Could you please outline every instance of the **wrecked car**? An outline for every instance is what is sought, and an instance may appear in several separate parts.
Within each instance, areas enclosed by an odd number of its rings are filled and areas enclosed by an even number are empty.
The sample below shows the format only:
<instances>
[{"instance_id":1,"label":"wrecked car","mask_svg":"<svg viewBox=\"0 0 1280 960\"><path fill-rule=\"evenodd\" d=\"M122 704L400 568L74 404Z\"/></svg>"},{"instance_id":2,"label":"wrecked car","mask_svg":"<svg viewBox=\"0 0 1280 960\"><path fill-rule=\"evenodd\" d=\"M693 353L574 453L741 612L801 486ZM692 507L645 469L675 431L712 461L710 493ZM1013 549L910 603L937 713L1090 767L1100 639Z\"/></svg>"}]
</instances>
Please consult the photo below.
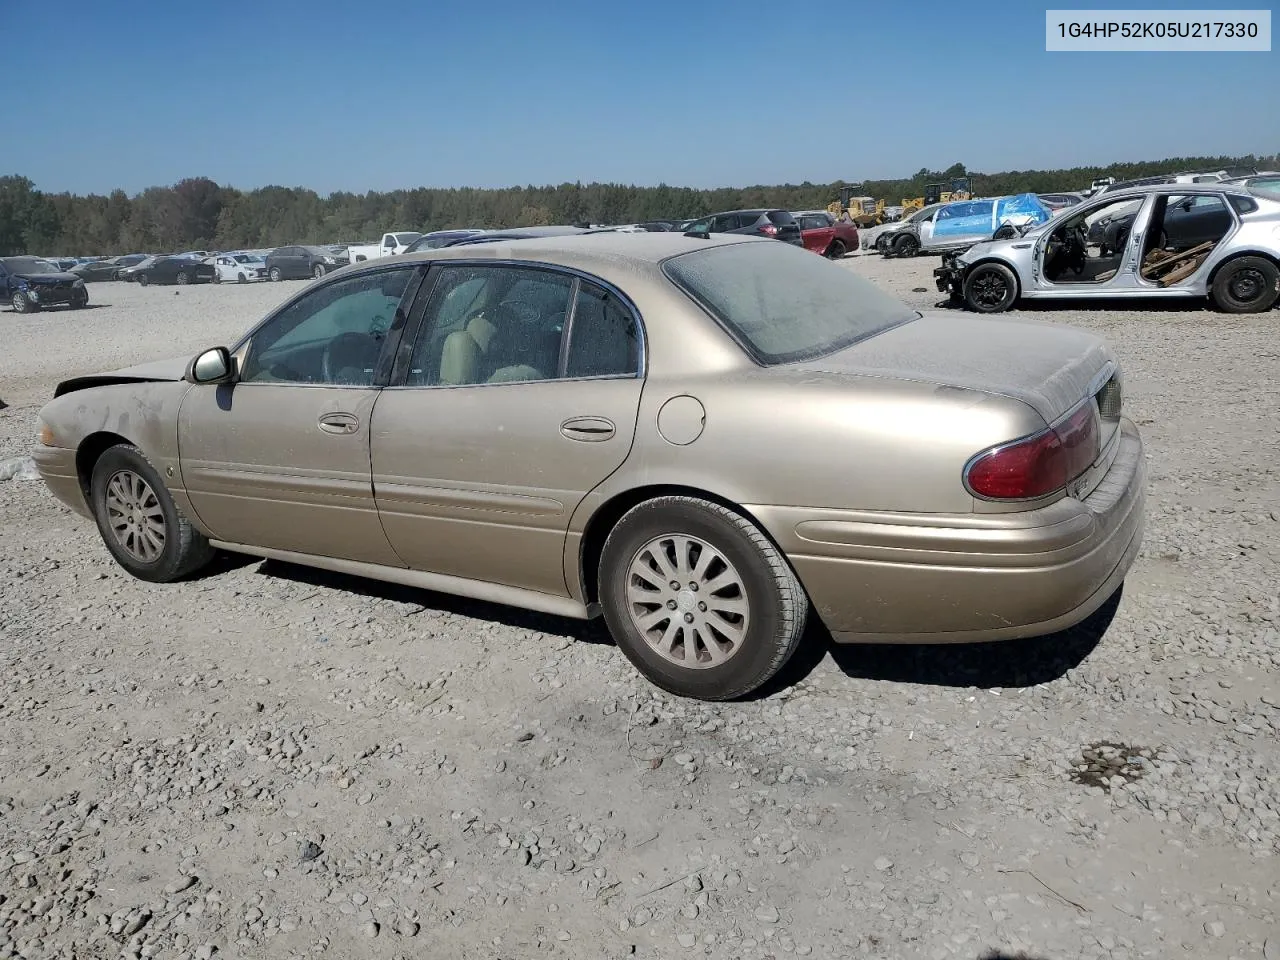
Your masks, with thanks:
<instances>
[{"instance_id":1,"label":"wrecked car","mask_svg":"<svg viewBox=\"0 0 1280 960\"><path fill-rule=\"evenodd\" d=\"M1166 183L1101 194L1044 225L1018 230L1019 236L973 244L965 250L946 255L934 274L937 287L976 312L993 313L1010 309L1020 298L1117 298L1206 297L1222 312L1253 313L1269 310L1280 297L1280 198L1261 189L1223 183L1204 184Z\"/></svg>"},{"instance_id":2,"label":"wrecked car","mask_svg":"<svg viewBox=\"0 0 1280 960\"><path fill-rule=\"evenodd\" d=\"M71 273L63 271L54 263L30 256L0 257L0 300L8 303L16 313L35 312L49 306L65 304L74 309L82 308L88 304L88 293L83 279Z\"/></svg>"},{"instance_id":3,"label":"wrecked car","mask_svg":"<svg viewBox=\"0 0 1280 960\"><path fill-rule=\"evenodd\" d=\"M1028 194L952 202L941 205L931 218L925 218L903 229L885 255L912 256L919 252L940 253L965 248L980 240L992 239L1002 227L1021 227L1047 222L1053 214L1034 194Z\"/></svg>"}]
</instances>

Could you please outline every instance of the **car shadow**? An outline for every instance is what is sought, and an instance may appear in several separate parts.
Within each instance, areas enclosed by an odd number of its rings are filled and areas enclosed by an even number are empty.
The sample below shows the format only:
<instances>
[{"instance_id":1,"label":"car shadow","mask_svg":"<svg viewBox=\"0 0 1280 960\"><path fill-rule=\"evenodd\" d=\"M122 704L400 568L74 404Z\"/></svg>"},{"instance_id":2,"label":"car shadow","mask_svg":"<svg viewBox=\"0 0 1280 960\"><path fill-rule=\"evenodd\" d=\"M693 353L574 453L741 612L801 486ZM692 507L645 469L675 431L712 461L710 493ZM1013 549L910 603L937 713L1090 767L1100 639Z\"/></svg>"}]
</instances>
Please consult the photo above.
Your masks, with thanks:
<instances>
[{"instance_id":1,"label":"car shadow","mask_svg":"<svg viewBox=\"0 0 1280 960\"><path fill-rule=\"evenodd\" d=\"M59 304L52 307L44 308L38 311L30 312L24 315L30 316L34 316L42 314L74 314L112 306L110 303L98 303L94 302L75 309ZM17 314L17 312L9 305L7 312Z\"/></svg>"},{"instance_id":2,"label":"car shadow","mask_svg":"<svg viewBox=\"0 0 1280 960\"><path fill-rule=\"evenodd\" d=\"M410 606L404 616L411 617L427 611L454 614L497 623L516 628L569 637L582 642L614 644L601 619L582 621L481 600L473 599L280 561L247 557L246 563L260 562L259 572L266 575Z\"/></svg>"},{"instance_id":3,"label":"car shadow","mask_svg":"<svg viewBox=\"0 0 1280 960\"><path fill-rule=\"evenodd\" d=\"M829 657L836 668L850 678L960 688L1013 688L1033 686L1058 679L1084 661L1100 643L1116 614L1123 595L1123 584L1094 614L1073 628L1038 637L978 643L924 644L836 644L817 616L810 615L798 649L781 671L763 686L738 700L748 702L766 698L808 679ZM615 645L602 618L584 621L275 560L267 560L221 552L209 572L228 571L259 562L257 573L404 605L408 619L426 611L454 614L594 644Z\"/></svg>"},{"instance_id":4,"label":"car shadow","mask_svg":"<svg viewBox=\"0 0 1280 960\"><path fill-rule=\"evenodd\" d=\"M834 666L850 678L960 688L1014 688L1032 686L1056 680L1085 660L1099 644L1115 616L1124 590L1122 586L1091 616L1073 628L1046 635L1021 639L974 643L930 644L837 644L817 618L811 616L800 648L780 673L746 700L762 699L798 683L812 674L830 656Z\"/></svg>"},{"instance_id":5,"label":"car shadow","mask_svg":"<svg viewBox=\"0 0 1280 960\"><path fill-rule=\"evenodd\" d=\"M1130 312L1144 311L1179 314L1213 313L1204 297L1180 297L1173 298L1046 299L1020 300L1008 313L1014 314L1052 314L1068 310L1081 313ZM962 300L946 297L934 303L934 309L966 312L967 308Z\"/></svg>"}]
</instances>

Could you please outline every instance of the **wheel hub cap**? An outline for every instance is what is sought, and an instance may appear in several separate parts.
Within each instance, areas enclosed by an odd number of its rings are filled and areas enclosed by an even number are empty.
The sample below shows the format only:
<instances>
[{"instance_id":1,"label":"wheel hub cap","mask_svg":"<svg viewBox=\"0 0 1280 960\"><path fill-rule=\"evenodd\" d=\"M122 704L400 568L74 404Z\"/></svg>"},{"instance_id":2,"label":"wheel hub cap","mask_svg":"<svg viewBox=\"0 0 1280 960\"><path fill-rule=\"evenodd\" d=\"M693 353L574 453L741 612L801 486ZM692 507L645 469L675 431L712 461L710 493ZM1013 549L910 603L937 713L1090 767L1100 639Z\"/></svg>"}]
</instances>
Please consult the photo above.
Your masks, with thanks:
<instances>
[{"instance_id":1,"label":"wheel hub cap","mask_svg":"<svg viewBox=\"0 0 1280 960\"><path fill-rule=\"evenodd\" d=\"M143 477L133 471L123 470L116 473L108 480L105 501L108 525L117 544L135 559L148 564L157 560L164 549L166 534L164 515L155 492Z\"/></svg>"},{"instance_id":2,"label":"wheel hub cap","mask_svg":"<svg viewBox=\"0 0 1280 960\"><path fill-rule=\"evenodd\" d=\"M662 658L690 670L720 666L741 649L750 625L750 609L742 576L723 554L705 541L695 537L671 534L653 539L638 550L629 565L625 595L628 614L638 632Z\"/></svg>"}]
</instances>

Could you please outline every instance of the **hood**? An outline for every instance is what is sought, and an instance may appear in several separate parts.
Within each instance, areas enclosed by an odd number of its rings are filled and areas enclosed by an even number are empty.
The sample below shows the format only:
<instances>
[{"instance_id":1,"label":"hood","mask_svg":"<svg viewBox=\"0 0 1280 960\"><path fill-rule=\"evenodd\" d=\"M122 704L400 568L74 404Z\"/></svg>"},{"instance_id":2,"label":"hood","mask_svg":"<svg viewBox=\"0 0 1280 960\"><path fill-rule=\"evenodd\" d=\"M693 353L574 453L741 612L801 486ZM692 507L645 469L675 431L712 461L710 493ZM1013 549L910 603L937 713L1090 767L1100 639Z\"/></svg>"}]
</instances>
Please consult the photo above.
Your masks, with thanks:
<instances>
[{"instance_id":1,"label":"hood","mask_svg":"<svg viewBox=\"0 0 1280 960\"><path fill-rule=\"evenodd\" d=\"M1104 340L1083 330L1036 321L932 312L827 357L788 365L789 369L917 381L1014 398L1030 406L1051 424L1088 395L1097 378L1114 362Z\"/></svg>"},{"instance_id":2,"label":"hood","mask_svg":"<svg viewBox=\"0 0 1280 960\"><path fill-rule=\"evenodd\" d=\"M74 378L58 383L53 396L58 397L70 392L87 388L114 384L181 380L191 359L189 355L140 364L104 373Z\"/></svg>"},{"instance_id":3,"label":"hood","mask_svg":"<svg viewBox=\"0 0 1280 960\"><path fill-rule=\"evenodd\" d=\"M18 273L13 275L35 285L52 285L72 283L80 279L77 275L69 272L59 272L57 273L34 273L30 274Z\"/></svg>"}]
</instances>

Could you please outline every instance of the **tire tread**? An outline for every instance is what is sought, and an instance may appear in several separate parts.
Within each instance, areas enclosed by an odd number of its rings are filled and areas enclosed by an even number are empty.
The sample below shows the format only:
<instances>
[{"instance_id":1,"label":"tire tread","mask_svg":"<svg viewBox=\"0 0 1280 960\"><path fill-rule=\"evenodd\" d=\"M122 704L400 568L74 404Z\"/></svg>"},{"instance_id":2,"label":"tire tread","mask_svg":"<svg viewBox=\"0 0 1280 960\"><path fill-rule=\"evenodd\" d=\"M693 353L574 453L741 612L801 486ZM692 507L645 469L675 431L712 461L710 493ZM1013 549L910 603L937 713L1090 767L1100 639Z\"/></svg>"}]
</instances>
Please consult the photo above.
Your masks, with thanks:
<instances>
[{"instance_id":1,"label":"tire tread","mask_svg":"<svg viewBox=\"0 0 1280 960\"><path fill-rule=\"evenodd\" d=\"M778 633L775 637L774 655L762 670L710 695L705 699L730 700L743 696L757 689L778 673L798 648L805 631L809 606L807 594L785 557L769 538L751 521L743 515L716 502L688 495L666 495L646 500L627 511L610 532L601 550L601 568L597 582L607 583L604 561L610 554L611 542L625 530L625 521L641 513L690 508L707 513L732 526L757 551L768 567L779 598L779 620Z\"/></svg>"},{"instance_id":2,"label":"tire tread","mask_svg":"<svg viewBox=\"0 0 1280 960\"><path fill-rule=\"evenodd\" d=\"M131 444L118 444L104 451L95 463L94 473L103 459L113 454L125 453L137 456L154 473L160 489L156 492L169 498L176 519L175 530L165 532L167 536L173 536L177 547L173 560L167 563L157 577L147 577L155 582L170 582L186 577L207 565L214 557L216 550L202 534L195 528L169 493L162 481L160 473L139 447ZM93 499L94 513L97 518L97 491L95 482ZM108 535L99 520L99 528L106 542Z\"/></svg>"}]
</instances>

